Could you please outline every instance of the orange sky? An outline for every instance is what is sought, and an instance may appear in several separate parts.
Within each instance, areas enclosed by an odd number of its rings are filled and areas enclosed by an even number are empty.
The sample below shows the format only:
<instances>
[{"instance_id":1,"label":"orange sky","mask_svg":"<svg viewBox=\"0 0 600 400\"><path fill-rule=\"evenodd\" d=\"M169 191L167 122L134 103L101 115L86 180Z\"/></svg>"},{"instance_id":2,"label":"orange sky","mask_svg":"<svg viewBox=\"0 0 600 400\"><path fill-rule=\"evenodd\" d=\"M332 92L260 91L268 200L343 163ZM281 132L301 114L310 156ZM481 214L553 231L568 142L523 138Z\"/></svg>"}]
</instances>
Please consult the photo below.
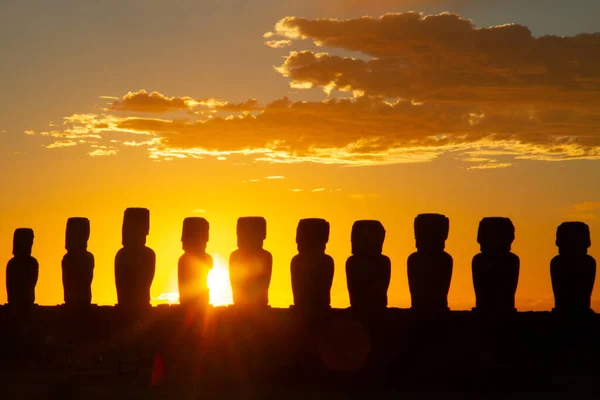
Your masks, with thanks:
<instances>
[{"instance_id":1,"label":"orange sky","mask_svg":"<svg viewBox=\"0 0 600 400\"><path fill-rule=\"evenodd\" d=\"M36 297L39 304L62 303L60 261L64 253L64 229L68 216L85 216L91 220L92 232L88 248L97 256L92 298L101 305L116 302L112 263L119 246L123 210L128 207L147 207L152 211L148 245L157 252L157 271L152 296L176 292L176 261L181 254L180 229L185 216L203 216L212 224L208 251L224 261L235 248L235 222L240 215L263 215L269 224L265 248L274 254L274 269L270 292L271 305L284 308L292 302L289 263L295 253L295 226L300 218L321 217L332 223L328 252L336 261L332 306L348 307L343 263L350 254L350 228L356 219L380 219L388 231L384 251L392 260L391 306L410 306L405 260L414 249L413 218L420 212L440 212L451 218L447 249L456 263L449 299L452 308L468 309L475 304L469 262L478 251L476 235L479 219L495 215L511 217L516 227L515 253L522 257L517 306L522 309L550 309L553 305L549 274L556 227L564 220L583 220L591 226L593 256L599 231L600 193L596 184L600 179L600 42L600 26L595 18L600 6L577 0L553 7L541 2L451 0L366 2L335 0L326 7L316 1L248 2L172 2L131 0L75 7L66 0L51 5L28 0L19 5L0 5L0 51L10 57L0 68L3 74L0 125L0 169L5 193L0 199L0 258L11 258L12 233L16 227L32 227L36 235L33 254L41 262Z\"/></svg>"}]
</instances>

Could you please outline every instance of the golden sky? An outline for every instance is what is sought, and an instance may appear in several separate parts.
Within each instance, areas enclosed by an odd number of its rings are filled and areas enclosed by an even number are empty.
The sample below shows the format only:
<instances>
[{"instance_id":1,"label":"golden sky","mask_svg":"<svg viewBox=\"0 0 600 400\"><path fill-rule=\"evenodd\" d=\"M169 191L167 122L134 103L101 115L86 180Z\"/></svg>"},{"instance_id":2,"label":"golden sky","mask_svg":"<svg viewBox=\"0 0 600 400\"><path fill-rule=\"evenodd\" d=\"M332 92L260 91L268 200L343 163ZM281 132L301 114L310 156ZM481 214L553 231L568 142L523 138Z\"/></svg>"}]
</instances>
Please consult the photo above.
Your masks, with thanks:
<instances>
[{"instance_id":1,"label":"golden sky","mask_svg":"<svg viewBox=\"0 0 600 400\"><path fill-rule=\"evenodd\" d=\"M598 255L594 240L600 233L600 38L600 3L578 0L568 2L468 0L388 0L375 3L361 0L305 1L196 1L132 0L86 3L63 0L51 2L28 1L0 5L0 51L8 57L1 65L0 169L5 191L0 200L0 257L9 261L14 228L33 227L36 236L33 253L41 264L36 296L38 304L62 303L60 261L63 255L66 218L81 215L91 220L90 250L97 257L92 300L102 305L116 302L112 263L119 247L122 216L126 207L147 207L152 211L149 244L158 254L152 296L175 292L182 220L189 216L203 216L212 224L208 249L223 266L236 245L235 226L238 216L263 215L268 221L266 248L274 254L274 267L270 293L271 306L286 307L292 302L289 266L295 250L295 230L299 218L320 217L331 222L329 252L336 262L332 306L348 307L344 262L350 254L350 228L356 219L380 219L388 231L384 251L392 260L392 282L388 294L390 306L410 306L405 260L414 249L413 220L418 213L439 212L451 218L447 251L454 257L454 273L449 298L451 308L468 309L474 305L470 261L477 252L477 222L485 216L510 216L517 229L513 251L522 258L517 303L520 309L550 309L553 304L548 262L558 252L554 244L556 227L565 220L582 220L590 225L593 243L589 254Z\"/></svg>"}]
</instances>

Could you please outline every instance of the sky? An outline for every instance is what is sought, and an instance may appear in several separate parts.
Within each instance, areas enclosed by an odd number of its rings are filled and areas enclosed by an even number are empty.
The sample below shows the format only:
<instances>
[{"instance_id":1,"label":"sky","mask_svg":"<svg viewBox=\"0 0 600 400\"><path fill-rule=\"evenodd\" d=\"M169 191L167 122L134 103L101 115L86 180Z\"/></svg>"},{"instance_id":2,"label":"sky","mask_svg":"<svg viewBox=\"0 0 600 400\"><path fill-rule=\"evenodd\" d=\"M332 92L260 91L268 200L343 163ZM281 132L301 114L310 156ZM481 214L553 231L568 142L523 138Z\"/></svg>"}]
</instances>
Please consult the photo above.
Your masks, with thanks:
<instances>
[{"instance_id":1,"label":"sky","mask_svg":"<svg viewBox=\"0 0 600 400\"><path fill-rule=\"evenodd\" d=\"M0 1L0 175L5 193L0 197L0 259L10 260L13 230L29 226L36 232L33 253L41 265L35 300L44 305L62 304L61 266L67 217L88 216L92 230L89 247L96 259L92 301L99 304L115 304L114 257L119 248L123 211L128 207L147 207L152 211L148 245L157 252L157 270L151 291L156 303L177 291L176 266L181 253L181 222L188 216L204 216L211 224L209 251L223 269L236 246L235 225L239 216L262 215L267 219L268 232L264 247L275 257L269 304L281 308L292 304L289 262L296 253L295 232L299 218L320 217L331 222L331 237L326 251L336 260L331 306L348 307L344 264L350 253L350 229L356 219L380 219L387 231L384 253L392 259L392 279L388 293L390 307L410 307L406 260L414 248L413 220L418 213L443 213L451 219L447 250L455 260L449 303L454 310L474 307L470 260L480 250L476 240L478 222L485 216L509 216L517 228L513 251L522 259L516 306L522 310L549 310L554 306L548 265L555 254L555 228L563 221L580 220L589 224L592 236L591 256L600 255L594 240L600 236L600 75L600 2L592 0L549 1L537 0L338 0L320 1L168 0L40 1ZM600 311L600 293L596 288L592 305ZM6 302L6 293L0 290L0 303Z\"/></svg>"}]
</instances>

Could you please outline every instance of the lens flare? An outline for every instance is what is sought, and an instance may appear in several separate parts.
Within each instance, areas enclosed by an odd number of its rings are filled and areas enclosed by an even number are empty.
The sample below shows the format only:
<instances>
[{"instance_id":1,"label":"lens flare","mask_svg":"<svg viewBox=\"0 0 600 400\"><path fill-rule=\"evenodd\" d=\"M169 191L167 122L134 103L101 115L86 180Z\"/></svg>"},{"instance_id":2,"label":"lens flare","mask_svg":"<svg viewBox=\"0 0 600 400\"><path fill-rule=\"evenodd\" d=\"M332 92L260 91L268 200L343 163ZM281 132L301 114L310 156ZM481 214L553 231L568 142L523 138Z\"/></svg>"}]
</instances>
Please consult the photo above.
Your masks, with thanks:
<instances>
[{"instance_id":1,"label":"lens flare","mask_svg":"<svg viewBox=\"0 0 600 400\"><path fill-rule=\"evenodd\" d=\"M233 304L231 288L227 263L220 255L214 255L214 265L208 276L208 285L210 292L210 303L214 306L221 306Z\"/></svg>"}]
</instances>

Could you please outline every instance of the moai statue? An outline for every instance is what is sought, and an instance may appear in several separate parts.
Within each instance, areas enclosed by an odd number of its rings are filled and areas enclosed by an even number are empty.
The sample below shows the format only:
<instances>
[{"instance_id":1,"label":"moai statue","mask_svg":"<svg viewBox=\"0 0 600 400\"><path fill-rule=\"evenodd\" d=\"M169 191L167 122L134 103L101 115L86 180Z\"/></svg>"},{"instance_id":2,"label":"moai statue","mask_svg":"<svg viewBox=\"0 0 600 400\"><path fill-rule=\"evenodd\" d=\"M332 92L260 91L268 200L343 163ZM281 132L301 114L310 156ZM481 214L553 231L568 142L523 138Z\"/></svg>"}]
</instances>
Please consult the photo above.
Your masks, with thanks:
<instances>
[{"instance_id":1,"label":"moai statue","mask_svg":"<svg viewBox=\"0 0 600 400\"><path fill-rule=\"evenodd\" d=\"M295 307L304 312L319 312L330 309L330 294L334 273L334 261L329 255L325 254L326 246L329 238L330 226L325 219L300 219L297 229L296 239L298 254L291 260L291 272L292 288Z\"/></svg>"},{"instance_id":2,"label":"moai statue","mask_svg":"<svg viewBox=\"0 0 600 400\"><path fill-rule=\"evenodd\" d=\"M118 305L129 310L138 311L150 307L150 289L154 277L156 260L154 251L146 246L146 237L149 233L149 210L144 208L129 208L125 210L122 231L122 247L118 252L115 258L115 277L118 301Z\"/></svg>"},{"instance_id":3,"label":"moai statue","mask_svg":"<svg viewBox=\"0 0 600 400\"><path fill-rule=\"evenodd\" d=\"M207 307L210 300L209 290L207 281L209 272L213 266L213 258L206 251L207 243L209 239L209 224L206 219L197 217L184 218L181 241L184 253L179 259L178 268L178 282L180 301L181 305L197 305L203 307Z\"/></svg>"},{"instance_id":4,"label":"moai statue","mask_svg":"<svg viewBox=\"0 0 600 400\"><path fill-rule=\"evenodd\" d=\"M596 271L596 263L594 258L587 254L591 241L589 227L583 222L565 222L558 227L556 237L556 244L559 250L559 254L551 260L551 277L555 301L555 311L564 314L583 314L591 312L590 302L594 284Z\"/></svg>"},{"instance_id":5,"label":"moai statue","mask_svg":"<svg viewBox=\"0 0 600 400\"><path fill-rule=\"evenodd\" d=\"M475 255L472 261L472 275L476 298L476 310L485 313L508 313L516 311L515 306L515 294L517 289L520 266L520 258L511 252L511 246L515 237L515 228L510 218L494 217L489 217L481 220L479 226L477 239L482 253Z\"/></svg>"},{"instance_id":6,"label":"moai statue","mask_svg":"<svg viewBox=\"0 0 600 400\"><path fill-rule=\"evenodd\" d=\"M94 266L95 263L93 254L87 251L87 247L90 234L90 221L86 218L69 218L67 222L65 246L67 252L62 260L62 276L64 292L64 301L67 306L80 307L90 306L92 297L91 286L93 278Z\"/></svg>"},{"instance_id":7,"label":"moai statue","mask_svg":"<svg viewBox=\"0 0 600 400\"><path fill-rule=\"evenodd\" d=\"M38 280L39 266L38 261L31 255L34 238L34 233L32 229L24 228L20 228L15 230L13 238L13 257L8 263L6 271L6 281L7 297L9 306L21 309L28 308L35 304L35 288Z\"/></svg>"},{"instance_id":8,"label":"moai statue","mask_svg":"<svg viewBox=\"0 0 600 400\"><path fill-rule=\"evenodd\" d=\"M386 232L382 224L378 221L365 220L357 221L353 224L351 236L352 252L346 263L346 271L347 285L352 309L363 311L372 311L385 309L387 305L387 293L391 276L391 263L389 258L381 253Z\"/></svg>"},{"instance_id":9,"label":"moai statue","mask_svg":"<svg viewBox=\"0 0 600 400\"><path fill-rule=\"evenodd\" d=\"M268 292L271 279L273 259L271 253L263 249L263 243L266 238L266 220L261 217L240 217L237 222L237 242L238 248L230 255L229 264L229 271L234 305L245 308L259 308L268 306Z\"/></svg>"},{"instance_id":10,"label":"moai statue","mask_svg":"<svg viewBox=\"0 0 600 400\"><path fill-rule=\"evenodd\" d=\"M408 257L408 276L412 305L412 309L421 313L432 314L448 311L447 296L451 281L453 266L453 259L444 249L449 230L449 220L446 216L438 214L420 214L415 218L414 227L417 251Z\"/></svg>"}]
</instances>

